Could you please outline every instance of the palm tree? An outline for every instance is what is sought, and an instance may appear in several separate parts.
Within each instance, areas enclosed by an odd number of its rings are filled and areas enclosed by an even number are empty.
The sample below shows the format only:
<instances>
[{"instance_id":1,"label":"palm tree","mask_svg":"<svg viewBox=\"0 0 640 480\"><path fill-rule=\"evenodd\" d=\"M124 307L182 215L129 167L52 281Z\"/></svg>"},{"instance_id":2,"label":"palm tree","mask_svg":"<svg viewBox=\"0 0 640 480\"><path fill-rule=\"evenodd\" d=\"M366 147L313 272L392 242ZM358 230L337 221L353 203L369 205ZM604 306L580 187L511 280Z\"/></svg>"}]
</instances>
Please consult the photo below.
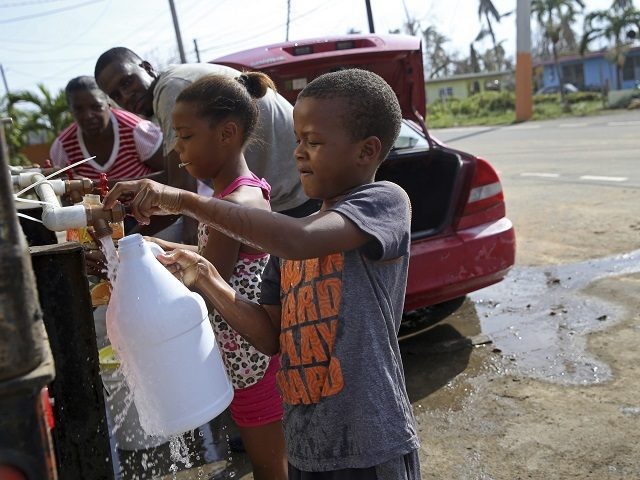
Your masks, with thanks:
<instances>
[{"instance_id":1,"label":"palm tree","mask_svg":"<svg viewBox=\"0 0 640 480\"><path fill-rule=\"evenodd\" d=\"M452 63L451 58L444 48L444 44L448 42L448 38L437 31L434 26L430 26L422 32L424 40L425 64L425 70L428 71L429 78L436 78L442 75L446 75Z\"/></svg>"},{"instance_id":2,"label":"palm tree","mask_svg":"<svg viewBox=\"0 0 640 480\"><path fill-rule=\"evenodd\" d=\"M38 84L38 93L24 91L7 94L7 109L12 111L15 116L14 120L25 137L31 132L43 133L47 142L53 141L72 121L67 105L65 92L61 89L55 96L42 84ZM36 109L19 109L18 104L26 103Z\"/></svg>"},{"instance_id":3,"label":"palm tree","mask_svg":"<svg viewBox=\"0 0 640 480\"><path fill-rule=\"evenodd\" d=\"M570 110L563 87L564 83L563 78L558 59L558 45L562 40L568 45L575 44L575 38L571 26L575 21L576 16L579 12L578 7L584 10L584 4L583 0L532 0L531 9L543 31L543 36L550 44L556 72L560 87L559 89L561 101L565 110Z\"/></svg>"},{"instance_id":4,"label":"palm tree","mask_svg":"<svg viewBox=\"0 0 640 480\"><path fill-rule=\"evenodd\" d=\"M492 41L494 53L497 60L497 66L499 71L502 67L502 60L505 54L499 50L492 24L492 17L496 22L500 22L501 18L505 17L511 14L513 12L509 12L505 14L500 14L491 0L479 0L478 12L478 16L481 21L484 16L486 24L482 29L474 41L478 41L482 39L487 35L490 35Z\"/></svg>"},{"instance_id":5,"label":"palm tree","mask_svg":"<svg viewBox=\"0 0 640 480\"><path fill-rule=\"evenodd\" d=\"M585 23L584 34L581 41L580 49L580 53L584 54L590 42L599 38L606 38L612 43L607 53L608 59L617 66L617 88L622 89L622 75L627 53L630 47L631 42L626 41L630 31L640 30L640 11L631 6L625 9L618 9L595 11L586 16Z\"/></svg>"},{"instance_id":6,"label":"palm tree","mask_svg":"<svg viewBox=\"0 0 640 480\"><path fill-rule=\"evenodd\" d=\"M612 9L624 10L628 8L633 8L633 0L613 0L612 5Z\"/></svg>"}]
</instances>

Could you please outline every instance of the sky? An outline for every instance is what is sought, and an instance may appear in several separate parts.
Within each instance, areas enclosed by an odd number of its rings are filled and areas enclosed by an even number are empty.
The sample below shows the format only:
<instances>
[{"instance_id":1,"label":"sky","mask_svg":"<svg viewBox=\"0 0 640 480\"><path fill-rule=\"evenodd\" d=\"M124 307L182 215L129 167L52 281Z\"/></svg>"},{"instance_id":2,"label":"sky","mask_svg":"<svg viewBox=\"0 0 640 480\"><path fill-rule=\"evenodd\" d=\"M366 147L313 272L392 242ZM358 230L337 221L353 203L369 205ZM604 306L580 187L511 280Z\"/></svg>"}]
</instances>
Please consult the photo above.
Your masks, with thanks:
<instances>
[{"instance_id":1,"label":"sky","mask_svg":"<svg viewBox=\"0 0 640 480\"><path fill-rule=\"evenodd\" d=\"M179 62L175 30L172 20L169 0L0 0L0 60L6 84L0 79L0 97L6 93L6 87L12 92L24 90L35 91L38 84L44 84L52 93L62 89L71 78L81 75L93 75L95 62L101 53L114 46L126 46L157 67ZM174 0L187 62L197 62L194 39L199 49L201 61L208 61L233 52L284 41L287 37L287 5L289 1L291 10L288 34L289 40L344 34L351 29L365 33L369 32L365 0ZM450 40L445 46L449 52L458 51L463 58L481 27L477 12L477 0L370 0L375 32L382 34L402 27L408 16L418 20L423 30L432 24ZM497 40L503 40L508 55L515 58L515 14L501 20L495 27ZM492 0L502 14L516 9L516 0ZM608 8L612 0L585 0L587 11ZM483 51L491 46L488 39L475 46L477 50Z\"/></svg>"}]
</instances>

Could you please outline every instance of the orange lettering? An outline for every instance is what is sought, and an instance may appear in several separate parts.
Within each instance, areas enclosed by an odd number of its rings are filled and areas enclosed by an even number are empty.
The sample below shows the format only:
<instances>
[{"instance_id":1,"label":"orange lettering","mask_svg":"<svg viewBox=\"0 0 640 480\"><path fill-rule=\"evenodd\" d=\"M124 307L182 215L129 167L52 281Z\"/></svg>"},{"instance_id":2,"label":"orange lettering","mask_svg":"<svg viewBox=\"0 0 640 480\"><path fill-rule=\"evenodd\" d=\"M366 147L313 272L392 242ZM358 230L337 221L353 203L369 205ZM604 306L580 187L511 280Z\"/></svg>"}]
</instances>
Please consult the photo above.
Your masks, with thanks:
<instances>
[{"instance_id":1,"label":"orange lettering","mask_svg":"<svg viewBox=\"0 0 640 480\"><path fill-rule=\"evenodd\" d=\"M287 403L294 405L302 403L306 404L310 404L311 400L306 390L304 383L298 370L289 370L286 372L279 372L283 374L278 376L278 383L283 393L283 397Z\"/></svg>"},{"instance_id":2,"label":"orange lettering","mask_svg":"<svg viewBox=\"0 0 640 480\"><path fill-rule=\"evenodd\" d=\"M337 330L337 320L333 320L329 322L317 324L317 328L320 335L325 342L327 346L327 352L330 354L333 350L333 344L334 346Z\"/></svg>"},{"instance_id":3,"label":"orange lettering","mask_svg":"<svg viewBox=\"0 0 640 480\"><path fill-rule=\"evenodd\" d=\"M302 364L305 365L318 362L316 363L326 362L327 356L317 332L315 325L302 327L300 330L300 353Z\"/></svg>"},{"instance_id":4,"label":"orange lettering","mask_svg":"<svg viewBox=\"0 0 640 480\"><path fill-rule=\"evenodd\" d=\"M282 306L281 319L281 329L285 329L292 326L296 324L296 319L295 296L293 292L289 292L285 297L284 302Z\"/></svg>"},{"instance_id":5,"label":"orange lettering","mask_svg":"<svg viewBox=\"0 0 640 480\"><path fill-rule=\"evenodd\" d=\"M284 262L281 271L281 287L284 293L288 293L292 288L300 283L302 277L301 266L301 262L289 260Z\"/></svg>"},{"instance_id":6,"label":"orange lettering","mask_svg":"<svg viewBox=\"0 0 640 480\"><path fill-rule=\"evenodd\" d=\"M337 272L341 272L343 269L343 256L340 252L332 255L327 256L320 259L320 268L323 276L326 276L332 273Z\"/></svg>"},{"instance_id":7,"label":"orange lettering","mask_svg":"<svg viewBox=\"0 0 640 480\"><path fill-rule=\"evenodd\" d=\"M314 301L314 296L312 288L310 285L306 285L299 288L296 295L297 307L297 323L301 324L304 323L317 320L317 314Z\"/></svg>"},{"instance_id":8,"label":"orange lettering","mask_svg":"<svg viewBox=\"0 0 640 480\"><path fill-rule=\"evenodd\" d=\"M320 314L321 318L326 319L337 315L339 309L341 298L341 292L342 282L340 278L327 278L317 283L317 289L318 303L320 310Z\"/></svg>"},{"instance_id":9,"label":"orange lettering","mask_svg":"<svg viewBox=\"0 0 640 480\"><path fill-rule=\"evenodd\" d=\"M322 391L322 396L326 397L337 394L343 389L344 385L344 381L339 360L335 357L331 357L329 367L329 375L324 384Z\"/></svg>"},{"instance_id":10,"label":"orange lettering","mask_svg":"<svg viewBox=\"0 0 640 480\"><path fill-rule=\"evenodd\" d=\"M313 279L319 277L319 263L318 259L309 259L305 261L305 270L304 279L306 283L310 283Z\"/></svg>"},{"instance_id":11,"label":"orange lettering","mask_svg":"<svg viewBox=\"0 0 640 480\"><path fill-rule=\"evenodd\" d=\"M282 359L284 360L288 357L290 366L297 366L301 364L293 337L292 330L281 332L280 337L280 350Z\"/></svg>"},{"instance_id":12,"label":"orange lettering","mask_svg":"<svg viewBox=\"0 0 640 480\"><path fill-rule=\"evenodd\" d=\"M305 376L308 387L310 399L314 403L318 403L321 398L322 386L327 375L327 366L317 366L315 367L309 367L305 368Z\"/></svg>"}]
</instances>

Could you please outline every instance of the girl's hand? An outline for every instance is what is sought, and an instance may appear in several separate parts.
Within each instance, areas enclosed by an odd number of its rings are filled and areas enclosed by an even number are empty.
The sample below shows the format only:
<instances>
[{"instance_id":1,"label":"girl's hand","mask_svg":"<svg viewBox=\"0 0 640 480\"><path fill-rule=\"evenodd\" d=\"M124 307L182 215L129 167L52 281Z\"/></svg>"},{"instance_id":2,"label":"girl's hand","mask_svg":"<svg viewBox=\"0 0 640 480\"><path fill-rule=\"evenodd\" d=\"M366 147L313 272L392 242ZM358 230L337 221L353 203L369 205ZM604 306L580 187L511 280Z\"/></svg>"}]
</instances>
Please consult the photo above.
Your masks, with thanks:
<instances>
[{"instance_id":1,"label":"girl's hand","mask_svg":"<svg viewBox=\"0 0 640 480\"><path fill-rule=\"evenodd\" d=\"M145 225L149 224L151 215L181 214L181 210L180 203L182 190L164 185L148 179L125 181L117 183L104 199L103 205L103 209L107 210L113 207L118 199L125 194L136 194L130 204L131 212L139 223Z\"/></svg>"},{"instance_id":2,"label":"girl's hand","mask_svg":"<svg viewBox=\"0 0 640 480\"><path fill-rule=\"evenodd\" d=\"M196 286L198 280L205 277L205 273L209 267L214 268L205 258L192 251L176 248L169 253L157 256L156 258L177 278L186 286L189 288Z\"/></svg>"},{"instance_id":3,"label":"girl's hand","mask_svg":"<svg viewBox=\"0 0 640 480\"><path fill-rule=\"evenodd\" d=\"M173 242L169 242L159 238L148 236L143 236L144 240L150 242L154 243L161 247L161 248L167 252L171 251L175 249L174 243Z\"/></svg>"}]
</instances>

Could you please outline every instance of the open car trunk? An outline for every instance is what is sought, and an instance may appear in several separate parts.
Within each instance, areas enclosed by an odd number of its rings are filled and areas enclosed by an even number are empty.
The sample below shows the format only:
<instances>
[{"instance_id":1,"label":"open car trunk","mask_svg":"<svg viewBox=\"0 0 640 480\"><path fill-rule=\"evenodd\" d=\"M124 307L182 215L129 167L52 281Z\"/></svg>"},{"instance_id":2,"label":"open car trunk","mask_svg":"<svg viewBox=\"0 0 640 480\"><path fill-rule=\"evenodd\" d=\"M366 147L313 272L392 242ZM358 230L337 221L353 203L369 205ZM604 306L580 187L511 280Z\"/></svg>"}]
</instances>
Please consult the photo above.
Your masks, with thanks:
<instances>
[{"instance_id":1,"label":"open car trunk","mask_svg":"<svg viewBox=\"0 0 640 480\"><path fill-rule=\"evenodd\" d=\"M376 180L388 180L401 186L407 193L411 199L412 213L411 230L413 239L428 237L442 233L446 226L451 224L450 219L455 209L454 201L462 163L458 155L437 149L433 150L418 150L412 149L410 153L392 152L389 156L381 165L376 176Z\"/></svg>"}]
</instances>

